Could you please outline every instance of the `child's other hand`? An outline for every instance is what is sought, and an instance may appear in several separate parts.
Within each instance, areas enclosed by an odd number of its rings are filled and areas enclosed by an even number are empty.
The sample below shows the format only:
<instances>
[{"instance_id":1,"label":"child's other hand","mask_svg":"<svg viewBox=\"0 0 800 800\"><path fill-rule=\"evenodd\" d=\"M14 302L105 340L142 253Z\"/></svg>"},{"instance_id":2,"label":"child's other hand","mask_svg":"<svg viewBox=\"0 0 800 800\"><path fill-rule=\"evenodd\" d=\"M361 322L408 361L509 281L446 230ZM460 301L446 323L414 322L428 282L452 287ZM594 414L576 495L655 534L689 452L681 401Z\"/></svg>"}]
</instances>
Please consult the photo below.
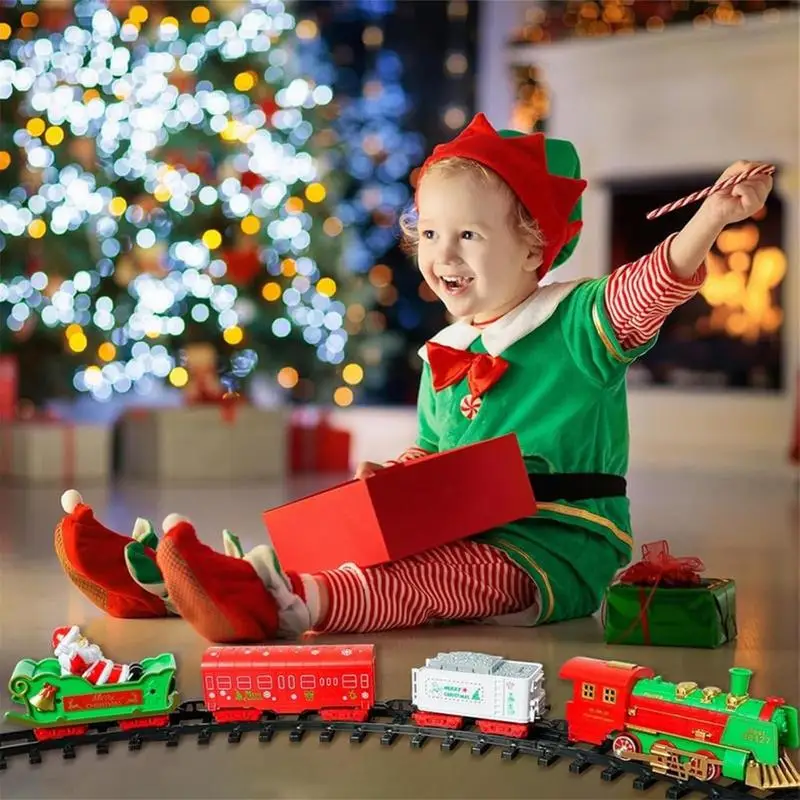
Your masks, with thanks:
<instances>
[{"instance_id":1,"label":"child's other hand","mask_svg":"<svg viewBox=\"0 0 800 800\"><path fill-rule=\"evenodd\" d=\"M703 210L714 218L715 222L721 227L749 218L763 207L773 185L773 177L769 175L756 175L729 188L710 195L703 203ZM717 181L718 183L758 165L761 162L738 161L725 170Z\"/></svg>"},{"instance_id":2,"label":"child's other hand","mask_svg":"<svg viewBox=\"0 0 800 800\"><path fill-rule=\"evenodd\" d=\"M355 474L355 479L364 479L375 474L378 470L385 469L384 465L373 462L366 461L359 464Z\"/></svg>"}]
</instances>

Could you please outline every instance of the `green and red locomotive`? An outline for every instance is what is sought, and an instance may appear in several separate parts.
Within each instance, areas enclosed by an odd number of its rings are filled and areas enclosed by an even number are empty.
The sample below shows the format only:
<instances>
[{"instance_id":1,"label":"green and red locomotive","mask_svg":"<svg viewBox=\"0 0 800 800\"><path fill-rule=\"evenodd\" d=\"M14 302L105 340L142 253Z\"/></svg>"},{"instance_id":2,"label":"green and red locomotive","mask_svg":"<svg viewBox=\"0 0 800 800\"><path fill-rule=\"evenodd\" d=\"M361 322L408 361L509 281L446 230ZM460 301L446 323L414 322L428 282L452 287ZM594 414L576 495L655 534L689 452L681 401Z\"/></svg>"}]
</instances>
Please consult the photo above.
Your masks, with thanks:
<instances>
[{"instance_id":1,"label":"green and red locomotive","mask_svg":"<svg viewBox=\"0 0 800 800\"><path fill-rule=\"evenodd\" d=\"M683 779L692 777L711 782L721 777L743 781L747 785L761 790L800 786L800 773L785 751L800 746L797 709L778 697L753 698L748 694L752 670L734 667L730 669L731 681L729 692L714 686L701 688L694 682L673 683L664 680L650 668L625 662L576 657L562 665L559 676L573 682L573 697L565 706L570 740L600 745L609 740L615 755L621 759L647 762L653 771Z\"/></svg>"}]
</instances>

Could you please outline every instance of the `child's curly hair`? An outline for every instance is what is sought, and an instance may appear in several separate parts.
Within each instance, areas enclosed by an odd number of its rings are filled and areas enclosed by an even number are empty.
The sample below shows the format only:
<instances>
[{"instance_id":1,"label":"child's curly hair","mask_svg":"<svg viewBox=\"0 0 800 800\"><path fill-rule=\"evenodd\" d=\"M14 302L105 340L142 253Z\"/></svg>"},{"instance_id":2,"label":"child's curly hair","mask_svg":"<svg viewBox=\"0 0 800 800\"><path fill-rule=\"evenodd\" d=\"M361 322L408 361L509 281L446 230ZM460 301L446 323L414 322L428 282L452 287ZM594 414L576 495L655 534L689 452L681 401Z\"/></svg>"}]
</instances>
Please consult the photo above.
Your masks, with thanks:
<instances>
[{"instance_id":1,"label":"child's curly hair","mask_svg":"<svg viewBox=\"0 0 800 800\"><path fill-rule=\"evenodd\" d=\"M520 235L530 240L533 247L544 248L545 240L538 224L506 183L493 171L474 160L458 157L452 157L435 162L426 170L426 175L434 173L449 175L460 173L468 173L487 185L498 188L512 200L512 222ZM401 248L407 255L415 255L419 243L418 212L413 202L402 214L399 221L402 234Z\"/></svg>"}]
</instances>

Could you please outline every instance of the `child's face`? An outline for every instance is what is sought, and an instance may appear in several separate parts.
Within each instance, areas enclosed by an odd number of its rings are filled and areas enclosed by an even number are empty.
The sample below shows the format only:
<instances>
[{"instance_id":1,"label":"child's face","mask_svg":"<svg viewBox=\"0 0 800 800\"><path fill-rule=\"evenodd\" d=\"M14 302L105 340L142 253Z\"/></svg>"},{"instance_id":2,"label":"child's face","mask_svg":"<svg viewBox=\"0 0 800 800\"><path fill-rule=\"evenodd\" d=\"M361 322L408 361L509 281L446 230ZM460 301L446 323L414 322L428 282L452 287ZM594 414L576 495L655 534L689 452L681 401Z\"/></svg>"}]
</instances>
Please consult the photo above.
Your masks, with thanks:
<instances>
[{"instance_id":1,"label":"child's face","mask_svg":"<svg viewBox=\"0 0 800 800\"><path fill-rule=\"evenodd\" d=\"M537 286L536 270L541 262L541 254L517 229L512 218L513 200L500 186L488 184L466 171L447 175L431 172L424 177L418 193L419 228L418 262L424 279L454 317L477 323L504 315L531 294Z\"/></svg>"}]
</instances>

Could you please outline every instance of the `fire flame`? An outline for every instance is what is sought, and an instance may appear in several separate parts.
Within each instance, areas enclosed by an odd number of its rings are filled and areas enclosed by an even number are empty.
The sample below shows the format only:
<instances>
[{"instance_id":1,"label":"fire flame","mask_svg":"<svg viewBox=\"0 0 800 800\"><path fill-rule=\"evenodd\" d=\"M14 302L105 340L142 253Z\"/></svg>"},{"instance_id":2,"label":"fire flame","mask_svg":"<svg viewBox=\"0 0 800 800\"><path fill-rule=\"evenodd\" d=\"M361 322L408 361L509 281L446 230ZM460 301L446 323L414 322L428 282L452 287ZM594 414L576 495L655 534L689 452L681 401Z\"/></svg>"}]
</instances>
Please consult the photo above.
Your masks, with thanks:
<instances>
[{"instance_id":1,"label":"fire flame","mask_svg":"<svg viewBox=\"0 0 800 800\"><path fill-rule=\"evenodd\" d=\"M783 321L783 311L774 303L772 290L779 286L787 272L786 254L778 247L758 247L760 235L757 225L749 221L739 227L725 229L717 238L716 247L720 254L710 252L706 260L707 279L699 292L712 308L710 314L697 322L698 332L724 331L728 336L754 343L763 334L771 334L779 329Z\"/></svg>"}]
</instances>

